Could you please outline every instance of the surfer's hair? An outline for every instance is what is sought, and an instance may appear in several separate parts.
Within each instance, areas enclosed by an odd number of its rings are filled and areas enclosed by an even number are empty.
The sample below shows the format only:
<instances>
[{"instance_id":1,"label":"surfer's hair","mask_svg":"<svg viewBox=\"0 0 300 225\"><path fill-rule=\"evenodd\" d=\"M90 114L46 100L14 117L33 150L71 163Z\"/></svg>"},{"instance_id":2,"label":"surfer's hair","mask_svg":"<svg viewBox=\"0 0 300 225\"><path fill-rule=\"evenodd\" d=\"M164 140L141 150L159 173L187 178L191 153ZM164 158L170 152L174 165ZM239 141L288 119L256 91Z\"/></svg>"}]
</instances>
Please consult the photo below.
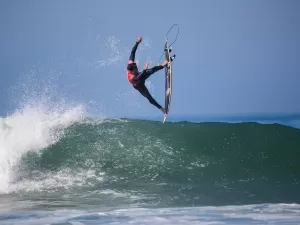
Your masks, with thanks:
<instances>
[{"instance_id":1,"label":"surfer's hair","mask_svg":"<svg viewBox=\"0 0 300 225\"><path fill-rule=\"evenodd\" d=\"M137 67L136 63L132 63L127 66L127 70L131 71L137 68Z\"/></svg>"}]
</instances>

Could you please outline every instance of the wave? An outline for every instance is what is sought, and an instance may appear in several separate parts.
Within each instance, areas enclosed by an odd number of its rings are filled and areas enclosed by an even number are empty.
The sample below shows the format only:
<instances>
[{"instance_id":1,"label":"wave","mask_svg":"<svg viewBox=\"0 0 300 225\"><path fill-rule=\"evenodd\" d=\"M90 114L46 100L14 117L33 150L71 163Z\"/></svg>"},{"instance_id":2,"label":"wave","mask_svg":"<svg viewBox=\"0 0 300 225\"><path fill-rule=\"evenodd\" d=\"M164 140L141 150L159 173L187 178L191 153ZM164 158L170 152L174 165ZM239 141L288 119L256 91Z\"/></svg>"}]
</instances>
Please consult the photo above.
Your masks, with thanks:
<instances>
[{"instance_id":1,"label":"wave","mask_svg":"<svg viewBox=\"0 0 300 225\"><path fill-rule=\"evenodd\" d=\"M268 202L299 202L300 167L298 162L300 142L300 129L275 124L241 123L236 124L222 123L192 123L186 122L170 123L163 125L159 122L139 120L94 120L90 119L78 120L77 115L70 120L63 120L69 116L60 116L59 119L48 118L49 123L44 123L43 129L31 128L35 131L39 130L44 138L40 139L34 132L28 138L27 131L23 128L22 139L24 143L13 150L13 156L17 155L18 162L13 158L17 168L13 179L1 186L1 192L37 192L65 192L81 195L109 195L112 199L128 196L131 202L134 195L137 202L142 198L144 202L159 202L185 204L257 203ZM54 127L64 128L62 132L47 132Z\"/></svg>"}]
</instances>

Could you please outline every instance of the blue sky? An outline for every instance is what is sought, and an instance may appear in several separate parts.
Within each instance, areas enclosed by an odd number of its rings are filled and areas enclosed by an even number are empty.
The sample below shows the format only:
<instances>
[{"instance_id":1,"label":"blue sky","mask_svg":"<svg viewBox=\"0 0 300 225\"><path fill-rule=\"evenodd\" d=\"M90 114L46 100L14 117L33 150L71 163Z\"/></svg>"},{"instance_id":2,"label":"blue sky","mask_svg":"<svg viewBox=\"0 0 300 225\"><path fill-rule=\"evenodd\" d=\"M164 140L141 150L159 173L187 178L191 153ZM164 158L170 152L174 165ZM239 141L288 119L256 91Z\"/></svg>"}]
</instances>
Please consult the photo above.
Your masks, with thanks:
<instances>
[{"instance_id":1,"label":"blue sky","mask_svg":"<svg viewBox=\"0 0 300 225\"><path fill-rule=\"evenodd\" d=\"M172 47L177 56L174 66L172 104L169 116L197 115L225 116L246 115L275 115L300 113L299 97L300 93L300 25L300 2L296 0L283 1L275 0L262 0L241 1L237 0L183 1L115 1L43 1L33 0L23 1L0 1L0 115L4 116L13 111L16 105L25 95L39 96L40 91L53 96L53 101L63 96L68 102L88 104L93 112L115 117L163 116L162 113L136 92L127 81L125 68L129 53L138 36L143 36L144 40L138 49L137 58L141 69L148 60L154 66L162 53L166 31L175 23L180 25L180 33L177 41ZM153 74L148 84L151 92L160 104L164 105L164 71Z\"/></svg>"}]
</instances>

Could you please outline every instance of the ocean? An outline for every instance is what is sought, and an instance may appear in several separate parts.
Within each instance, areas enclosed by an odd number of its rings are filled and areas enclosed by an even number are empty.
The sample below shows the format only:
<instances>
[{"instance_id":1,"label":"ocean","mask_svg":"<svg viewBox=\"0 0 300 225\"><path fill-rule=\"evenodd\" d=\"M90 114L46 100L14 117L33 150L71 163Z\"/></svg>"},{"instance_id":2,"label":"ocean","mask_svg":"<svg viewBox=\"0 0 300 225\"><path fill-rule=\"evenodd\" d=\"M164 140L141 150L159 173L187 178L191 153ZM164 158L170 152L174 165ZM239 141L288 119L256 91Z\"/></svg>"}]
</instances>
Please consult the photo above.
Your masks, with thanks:
<instances>
[{"instance_id":1,"label":"ocean","mask_svg":"<svg viewBox=\"0 0 300 225\"><path fill-rule=\"evenodd\" d=\"M63 112L45 113L29 107L0 120L0 224L31 224L75 224L208 224L300 224L300 129L279 123L266 124L259 122L208 122L168 121L165 125L160 121L140 119L95 119L86 117L81 107L75 107Z\"/></svg>"}]
</instances>

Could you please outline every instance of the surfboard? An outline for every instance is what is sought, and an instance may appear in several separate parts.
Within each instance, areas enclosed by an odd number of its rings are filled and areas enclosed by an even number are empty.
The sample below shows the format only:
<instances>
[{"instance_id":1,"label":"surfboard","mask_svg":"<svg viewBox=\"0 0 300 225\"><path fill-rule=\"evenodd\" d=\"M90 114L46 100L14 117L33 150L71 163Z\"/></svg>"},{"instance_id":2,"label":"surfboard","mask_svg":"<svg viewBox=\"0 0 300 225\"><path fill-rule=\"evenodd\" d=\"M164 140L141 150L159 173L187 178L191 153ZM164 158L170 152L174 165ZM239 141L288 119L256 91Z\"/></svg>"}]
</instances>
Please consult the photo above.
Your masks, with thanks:
<instances>
[{"instance_id":1,"label":"surfboard","mask_svg":"<svg viewBox=\"0 0 300 225\"><path fill-rule=\"evenodd\" d=\"M171 56L170 54L171 50L167 45L167 43L166 42L164 47L165 55L165 59L169 61L168 66L165 67L165 105L166 113L164 116L163 122L164 124L166 120L169 112L171 102L172 92L172 63Z\"/></svg>"},{"instance_id":2,"label":"surfboard","mask_svg":"<svg viewBox=\"0 0 300 225\"><path fill-rule=\"evenodd\" d=\"M164 47L164 53L161 55L160 60L163 56L164 54L166 60L168 61L168 65L165 68L165 108L166 112L164 116L163 123L165 123L167 119L169 112L171 103L172 91L172 66L173 61L175 58L175 53L172 57L170 54L172 50L171 51L171 46L176 42L178 34L179 34L179 28L178 24L173 24L168 31L165 36L166 36L166 41ZM168 44L168 35L170 32L176 25L177 29L177 33L175 37L175 38L171 44Z\"/></svg>"}]
</instances>

